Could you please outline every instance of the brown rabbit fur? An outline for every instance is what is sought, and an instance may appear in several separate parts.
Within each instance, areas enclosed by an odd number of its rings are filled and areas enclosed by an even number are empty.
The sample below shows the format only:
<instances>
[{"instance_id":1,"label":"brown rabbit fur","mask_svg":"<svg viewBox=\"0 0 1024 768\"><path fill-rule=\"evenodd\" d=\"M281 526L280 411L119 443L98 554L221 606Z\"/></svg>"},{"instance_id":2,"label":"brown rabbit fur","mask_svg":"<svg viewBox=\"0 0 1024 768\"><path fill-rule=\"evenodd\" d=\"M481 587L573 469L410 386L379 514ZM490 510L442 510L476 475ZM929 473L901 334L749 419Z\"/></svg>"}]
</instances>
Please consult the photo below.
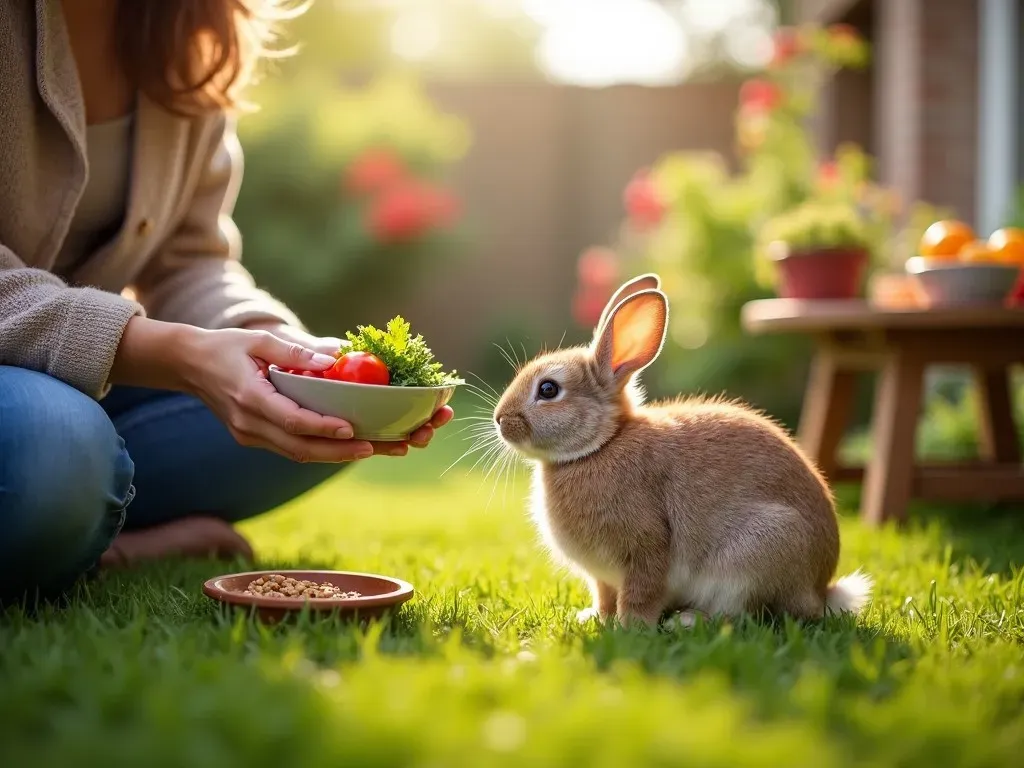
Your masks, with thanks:
<instances>
[{"instance_id":1,"label":"brown rabbit fur","mask_svg":"<svg viewBox=\"0 0 1024 768\"><path fill-rule=\"evenodd\" d=\"M687 621L696 613L735 616L744 612L785 613L801 619L822 618L827 609L858 612L869 596L871 581L859 572L832 584L841 545L832 495L822 476L781 427L743 404L716 399L687 399L645 406L635 377L660 353L668 323L668 303L656 276L647 274L623 286L611 300L595 332L592 346L545 353L522 368L494 410L497 428L504 441L536 465L532 512L551 550L590 579L594 603L580 616L653 624L667 611L681 611Z\"/></svg>"}]
</instances>

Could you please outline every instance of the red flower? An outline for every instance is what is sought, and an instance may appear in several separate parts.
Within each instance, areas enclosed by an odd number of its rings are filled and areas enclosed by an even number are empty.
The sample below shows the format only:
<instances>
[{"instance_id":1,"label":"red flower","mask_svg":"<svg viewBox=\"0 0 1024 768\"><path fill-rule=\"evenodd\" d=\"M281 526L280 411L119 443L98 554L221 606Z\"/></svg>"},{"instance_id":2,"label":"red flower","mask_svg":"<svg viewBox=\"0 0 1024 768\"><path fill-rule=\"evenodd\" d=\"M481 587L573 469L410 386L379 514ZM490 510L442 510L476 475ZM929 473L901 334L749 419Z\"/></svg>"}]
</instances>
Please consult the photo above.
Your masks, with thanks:
<instances>
[{"instance_id":1,"label":"red flower","mask_svg":"<svg viewBox=\"0 0 1024 768\"><path fill-rule=\"evenodd\" d=\"M647 170L640 170L628 184L624 192L624 205L628 215L634 224L644 228L655 226L661 222L667 207L662 197L650 178Z\"/></svg>"},{"instance_id":2,"label":"red flower","mask_svg":"<svg viewBox=\"0 0 1024 768\"><path fill-rule=\"evenodd\" d=\"M598 323L605 305L611 295L590 288L578 290L573 299L573 317L580 326L587 327L593 327Z\"/></svg>"},{"instance_id":3,"label":"red flower","mask_svg":"<svg viewBox=\"0 0 1024 768\"><path fill-rule=\"evenodd\" d=\"M799 36L794 29L784 27L777 30L773 39L773 55L771 61L771 66L776 67L782 66L799 54L801 50L801 45Z\"/></svg>"},{"instance_id":4,"label":"red flower","mask_svg":"<svg viewBox=\"0 0 1024 768\"><path fill-rule=\"evenodd\" d=\"M610 290L614 285L617 275L617 260L616 255L611 249L600 247L590 247L581 255L577 266L580 283L586 287L592 289Z\"/></svg>"},{"instance_id":5,"label":"red flower","mask_svg":"<svg viewBox=\"0 0 1024 768\"><path fill-rule=\"evenodd\" d=\"M777 85L764 79L755 78L744 82L741 87L739 97L742 108L755 111L770 111L778 105L782 97L781 91Z\"/></svg>"},{"instance_id":6,"label":"red flower","mask_svg":"<svg viewBox=\"0 0 1024 768\"><path fill-rule=\"evenodd\" d=\"M827 187L835 185L840 180L840 174L838 166L835 161L824 161L819 166L818 174L820 183Z\"/></svg>"},{"instance_id":7,"label":"red flower","mask_svg":"<svg viewBox=\"0 0 1024 768\"><path fill-rule=\"evenodd\" d=\"M364 195L373 194L393 185L405 178L406 169L400 157L387 148L371 148L353 161L346 170L343 180L344 189L353 195Z\"/></svg>"},{"instance_id":8,"label":"red flower","mask_svg":"<svg viewBox=\"0 0 1024 768\"><path fill-rule=\"evenodd\" d=\"M435 228L446 226L453 222L458 212L458 202L450 192L418 182L402 182L383 191L372 203L367 213L367 225L370 231L379 242L390 243L412 240Z\"/></svg>"},{"instance_id":9,"label":"red flower","mask_svg":"<svg viewBox=\"0 0 1024 768\"><path fill-rule=\"evenodd\" d=\"M427 209L431 217L433 226L440 228L451 226L456 220L461 212L459 200L453 193L446 189L422 183L416 185Z\"/></svg>"}]
</instances>

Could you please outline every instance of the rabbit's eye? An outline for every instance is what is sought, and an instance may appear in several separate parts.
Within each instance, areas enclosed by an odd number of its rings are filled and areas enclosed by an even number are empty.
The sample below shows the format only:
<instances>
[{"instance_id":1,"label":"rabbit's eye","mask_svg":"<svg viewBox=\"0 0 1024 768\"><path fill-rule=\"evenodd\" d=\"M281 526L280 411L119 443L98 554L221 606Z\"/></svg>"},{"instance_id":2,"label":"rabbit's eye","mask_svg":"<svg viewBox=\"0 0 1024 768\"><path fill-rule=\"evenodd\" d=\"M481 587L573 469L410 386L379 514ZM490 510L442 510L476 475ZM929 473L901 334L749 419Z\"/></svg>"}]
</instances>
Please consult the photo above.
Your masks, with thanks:
<instances>
[{"instance_id":1,"label":"rabbit's eye","mask_svg":"<svg viewBox=\"0 0 1024 768\"><path fill-rule=\"evenodd\" d=\"M538 394L541 399L548 400L552 400L557 397L560 391L559 385L550 380L544 380L539 385L538 390Z\"/></svg>"}]
</instances>

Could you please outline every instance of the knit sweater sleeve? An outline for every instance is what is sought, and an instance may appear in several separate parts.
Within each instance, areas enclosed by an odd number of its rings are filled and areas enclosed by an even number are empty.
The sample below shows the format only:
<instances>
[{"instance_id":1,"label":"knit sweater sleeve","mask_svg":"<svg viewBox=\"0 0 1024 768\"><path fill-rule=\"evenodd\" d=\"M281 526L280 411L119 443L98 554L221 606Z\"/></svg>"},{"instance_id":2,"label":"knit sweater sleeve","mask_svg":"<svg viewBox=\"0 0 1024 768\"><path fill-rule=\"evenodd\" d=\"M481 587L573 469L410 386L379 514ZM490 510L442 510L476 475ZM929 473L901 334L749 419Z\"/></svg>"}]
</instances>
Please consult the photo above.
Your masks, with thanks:
<instances>
[{"instance_id":1,"label":"knit sweater sleeve","mask_svg":"<svg viewBox=\"0 0 1024 768\"><path fill-rule=\"evenodd\" d=\"M253 278L240 262L241 238L231 217L241 181L242 153L232 120L221 114L211 129L197 182L182 219L143 271L134 286L139 300L151 318L212 329L242 327L255 322L280 322L302 328L299 318L268 293L257 287Z\"/></svg>"},{"instance_id":2,"label":"knit sweater sleeve","mask_svg":"<svg viewBox=\"0 0 1024 768\"><path fill-rule=\"evenodd\" d=\"M105 395L109 388L109 375L122 334L130 319L143 313L141 306L116 294L88 288L71 288L51 273L28 267L8 248L0 244L0 364L25 368L46 373L97 399Z\"/></svg>"}]
</instances>

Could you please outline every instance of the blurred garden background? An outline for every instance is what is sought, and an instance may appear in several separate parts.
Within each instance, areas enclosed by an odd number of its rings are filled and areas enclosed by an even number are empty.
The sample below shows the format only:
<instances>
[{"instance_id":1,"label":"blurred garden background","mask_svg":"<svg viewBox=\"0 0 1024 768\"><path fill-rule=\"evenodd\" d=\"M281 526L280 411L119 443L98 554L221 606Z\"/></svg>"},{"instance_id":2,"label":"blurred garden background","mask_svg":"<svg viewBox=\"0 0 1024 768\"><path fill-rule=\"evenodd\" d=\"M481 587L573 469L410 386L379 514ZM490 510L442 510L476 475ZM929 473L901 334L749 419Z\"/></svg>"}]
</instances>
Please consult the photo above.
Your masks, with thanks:
<instances>
[{"instance_id":1,"label":"blurred garden background","mask_svg":"<svg viewBox=\"0 0 1024 768\"><path fill-rule=\"evenodd\" d=\"M620 279L656 269L673 304L670 342L644 379L652 395L723 392L747 399L795 428L812 355L808 339L744 334L739 313L746 302L781 292L772 242L867 252L870 294L903 269L929 223L952 216L983 232L1024 221L1015 199L1024 159L1018 95L1022 0L316 0L280 43L300 45L298 55L273 61L251 97L261 108L239 122L246 168L236 212L247 267L319 333L334 335L402 313L448 367L477 374L454 402L461 423L444 428L427 450L359 462L308 494L239 527L254 544L259 568L318 567L395 575L416 585L416 597L397 615L368 627L306 616L275 628L220 609L201 594L201 582L242 564L162 561L83 582L68 605L0 614L0 766L62 765L188 768L575 766L808 766L1005 766L1019 763L1024 741L1024 546L1018 506L915 504L906 526L866 526L856 515L858 488L838 487L843 575L861 567L876 580L872 601L862 615L814 623L713 620L686 631L646 632L577 624L574 612L588 601L585 584L552 562L525 510L529 487L520 465L491 450L457 461L491 420L484 400L512 376L505 356L583 340ZM919 449L942 459L973 456L978 447L975 394L961 371L930 371ZM852 455L870 450L860 428L845 447ZM863 427L872 394L865 380L856 426Z\"/></svg>"},{"instance_id":2,"label":"blurred garden background","mask_svg":"<svg viewBox=\"0 0 1024 768\"><path fill-rule=\"evenodd\" d=\"M983 105L984 3L938 0L927 5L840 0L614 0L596 3L561 0L320 0L288 28L284 45L298 43L299 55L274 62L252 97L262 108L240 123L247 168L236 215L245 241L244 259L259 281L296 307L313 328L328 335L403 312L448 363L500 385L508 375L494 344L513 340L531 354L543 345L582 340L617 280L642 270L658 270L674 303L671 343L647 383L653 393L724 392L749 399L794 427L809 358L805 339L747 337L739 326L742 303L776 292L760 241L779 227L801 227L799 214L834 228L851 224L871 249L874 269L899 271L927 224L945 214L992 227L1015 222L1016 161L984 165L978 146L983 138L1016 156L1019 137L1000 128L1009 104ZM934 374L924 444L948 455L973 451L971 396L958 374ZM1012 187L1001 177L1012 166Z\"/></svg>"}]
</instances>

